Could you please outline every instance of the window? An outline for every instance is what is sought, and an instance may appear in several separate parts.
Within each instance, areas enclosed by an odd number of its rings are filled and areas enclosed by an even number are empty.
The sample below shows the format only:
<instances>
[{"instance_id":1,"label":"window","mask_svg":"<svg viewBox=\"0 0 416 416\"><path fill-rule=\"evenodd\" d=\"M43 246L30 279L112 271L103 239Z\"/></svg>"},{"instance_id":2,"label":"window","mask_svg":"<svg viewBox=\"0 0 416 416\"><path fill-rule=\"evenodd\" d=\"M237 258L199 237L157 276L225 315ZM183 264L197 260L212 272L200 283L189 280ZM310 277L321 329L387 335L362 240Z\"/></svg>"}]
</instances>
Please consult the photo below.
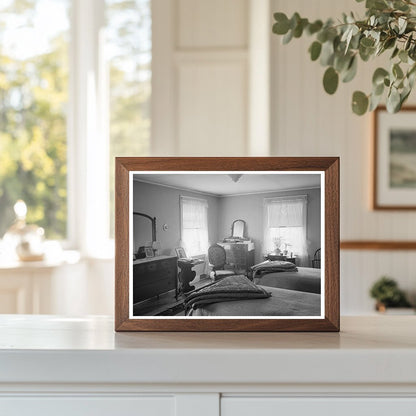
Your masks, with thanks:
<instances>
[{"instance_id":1,"label":"window","mask_svg":"<svg viewBox=\"0 0 416 416\"><path fill-rule=\"evenodd\" d=\"M81 250L85 255L102 256L113 255L112 242L114 220L114 156L143 156L149 154L150 140L150 118L152 38L151 0L2 0L0 7L0 239L14 219L13 206L17 199L23 199L28 207L27 221L42 226L48 239L67 240L68 245Z\"/></svg>"},{"instance_id":2,"label":"window","mask_svg":"<svg viewBox=\"0 0 416 416\"><path fill-rule=\"evenodd\" d=\"M14 220L13 206L18 199L24 199L28 207L27 221L44 227L47 238L65 239L67 235L67 116L69 62L68 57L70 21L70 0L35 0L31 1L3 0L0 7L0 239Z\"/></svg>"},{"instance_id":3,"label":"window","mask_svg":"<svg viewBox=\"0 0 416 416\"><path fill-rule=\"evenodd\" d=\"M307 255L306 240L306 226L307 200L307 196L294 196L292 197L285 197L265 199L265 236L264 247L266 252L271 252L279 248L283 252L287 250L288 254L292 253L297 256L304 257Z\"/></svg>"},{"instance_id":4,"label":"window","mask_svg":"<svg viewBox=\"0 0 416 416\"><path fill-rule=\"evenodd\" d=\"M114 157L119 156L144 156L149 154L151 118L150 111L151 83L152 35L151 0L106 0L106 46L110 88L109 89L109 124L110 190L109 194L110 204L110 234L113 238L114 232Z\"/></svg>"},{"instance_id":5,"label":"window","mask_svg":"<svg viewBox=\"0 0 416 416\"><path fill-rule=\"evenodd\" d=\"M181 214L181 236L182 246L185 248L187 256L194 256L206 254L208 249L208 204L206 200L180 196Z\"/></svg>"}]
</instances>

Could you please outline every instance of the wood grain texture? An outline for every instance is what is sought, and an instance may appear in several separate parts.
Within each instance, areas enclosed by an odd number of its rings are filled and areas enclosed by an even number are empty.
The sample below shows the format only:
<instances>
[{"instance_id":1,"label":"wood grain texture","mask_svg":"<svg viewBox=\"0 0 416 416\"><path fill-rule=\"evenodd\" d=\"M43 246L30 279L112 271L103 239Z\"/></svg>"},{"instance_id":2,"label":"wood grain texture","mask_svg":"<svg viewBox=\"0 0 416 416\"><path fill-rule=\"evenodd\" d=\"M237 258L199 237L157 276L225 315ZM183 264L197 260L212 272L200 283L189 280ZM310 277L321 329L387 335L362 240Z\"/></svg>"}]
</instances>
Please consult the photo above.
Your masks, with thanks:
<instances>
[{"instance_id":1,"label":"wood grain texture","mask_svg":"<svg viewBox=\"0 0 416 416\"><path fill-rule=\"evenodd\" d=\"M116 248L115 271L115 331L238 331L242 332L261 331L339 331L339 166L339 157L304 157L288 158L284 157L228 158L191 158L169 157L135 158L116 158L116 213L115 234ZM196 318L164 319L129 319L129 262L131 257L129 251L129 171L168 171L178 171L291 171L325 171L325 319L319 319L229 319L200 319Z\"/></svg>"},{"instance_id":2,"label":"wood grain texture","mask_svg":"<svg viewBox=\"0 0 416 416\"><path fill-rule=\"evenodd\" d=\"M340 244L340 248L343 250L399 250L416 250L416 241L378 241L376 240L372 241L368 240L366 241L342 241Z\"/></svg>"},{"instance_id":3,"label":"wood grain texture","mask_svg":"<svg viewBox=\"0 0 416 416\"><path fill-rule=\"evenodd\" d=\"M378 201L378 185L377 181L378 171L378 132L379 134L378 123L379 115L381 111L387 111L385 106L379 106L373 113L373 117L372 121L373 127L373 152L372 156L373 160L373 171L372 182L373 188L372 201L372 205L374 210L409 211L416 210L416 205L409 206L395 205L381 205ZM416 112L416 106L406 106L401 109L401 112Z\"/></svg>"}]
</instances>

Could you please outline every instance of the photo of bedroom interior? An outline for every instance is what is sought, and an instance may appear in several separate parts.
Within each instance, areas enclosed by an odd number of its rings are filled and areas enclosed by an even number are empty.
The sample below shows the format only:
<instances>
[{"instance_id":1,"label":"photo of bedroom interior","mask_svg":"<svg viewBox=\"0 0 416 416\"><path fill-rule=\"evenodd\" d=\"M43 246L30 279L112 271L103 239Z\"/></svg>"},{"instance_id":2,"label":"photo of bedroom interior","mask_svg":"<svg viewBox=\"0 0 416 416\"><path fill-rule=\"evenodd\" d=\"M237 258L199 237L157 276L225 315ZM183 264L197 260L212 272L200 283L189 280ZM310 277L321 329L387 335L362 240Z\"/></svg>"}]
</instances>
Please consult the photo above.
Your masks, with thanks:
<instances>
[{"instance_id":1,"label":"photo of bedroom interior","mask_svg":"<svg viewBox=\"0 0 416 416\"><path fill-rule=\"evenodd\" d=\"M316 317L323 316L321 297L324 285L321 270L321 217L321 174L312 172L290 173L261 172L249 173L161 173L153 172L132 174L131 250L132 264L130 276L132 292L130 296L132 318L151 316L176 317L218 317L243 316Z\"/></svg>"}]
</instances>

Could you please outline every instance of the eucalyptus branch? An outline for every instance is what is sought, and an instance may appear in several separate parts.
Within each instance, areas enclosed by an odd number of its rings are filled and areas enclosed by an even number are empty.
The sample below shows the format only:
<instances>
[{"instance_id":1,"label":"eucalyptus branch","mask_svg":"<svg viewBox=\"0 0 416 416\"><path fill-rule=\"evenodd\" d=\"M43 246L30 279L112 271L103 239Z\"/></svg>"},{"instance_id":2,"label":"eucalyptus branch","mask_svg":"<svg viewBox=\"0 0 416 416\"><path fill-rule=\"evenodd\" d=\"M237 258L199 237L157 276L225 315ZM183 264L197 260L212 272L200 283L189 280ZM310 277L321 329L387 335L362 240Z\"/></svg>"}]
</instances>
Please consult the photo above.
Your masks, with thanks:
<instances>
[{"instance_id":1,"label":"eucalyptus branch","mask_svg":"<svg viewBox=\"0 0 416 416\"><path fill-rule=\"evenodd\" d=\"M310 56L313 61L319 60L320 64L326 68L323 79L323 87L328 94L334 94L338 87L339 81L348 82L354 78L357 72L357 61L361 60L365 62L391 50L391 64L389 68L377 68L373 74L372 85L372 91L369 95L357 90L353 93L352 108L356 114L361 115L376 108L387 91L386 101L387 109L391 112L398 112L414 87L416 75L416 29L416 2L409 0L365 0L366 18L357 20L352 13L348 15L344 14L336 26L331 18L324 23L320 20L312 22L296 13L290 19L283 13L274 13L276 22L273 26L273 32L278 35L283 35L283 44L289 43L293 38L298 38L307 33L315 38L309 49ZM364 0L355 0L359 3Z\"/></svg>"}]
</instances>

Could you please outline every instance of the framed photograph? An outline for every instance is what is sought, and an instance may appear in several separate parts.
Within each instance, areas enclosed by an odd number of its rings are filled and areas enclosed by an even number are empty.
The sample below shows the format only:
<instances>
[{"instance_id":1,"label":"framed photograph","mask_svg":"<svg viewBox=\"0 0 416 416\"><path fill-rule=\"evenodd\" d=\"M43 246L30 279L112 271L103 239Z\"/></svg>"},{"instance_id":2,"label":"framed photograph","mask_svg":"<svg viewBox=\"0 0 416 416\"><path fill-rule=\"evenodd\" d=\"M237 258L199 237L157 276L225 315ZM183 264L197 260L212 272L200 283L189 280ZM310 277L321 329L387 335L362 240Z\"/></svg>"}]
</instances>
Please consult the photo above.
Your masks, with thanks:
<instances>
[{"instance_id":1,"label":"framed photograph","mask_svg":"<svg viewBox=\"0 0 416 416\"><path fill-rule=\"evenodd\" d=\"M179 258L186 258L186 254L185 250L181 247L177 247L176 249L175 247L176 256Z\"/></svg>"},{"instance_id":2,"label":"framed photograph","mask_svg":"<svg viewBox=\"0 0 416 416\"><path fill-rule=\"evenodd\" d=\"M145 247L144 250L146 259L147 258L155 257L154 256L154 252L152 248L150 247Z\"/></svg>"},{"instance_id":3,"label":"framed photograph","mask_svg":"<svg viewBox=\"0 0 416 416\"><path fill-rule=\"evenodd\" d=\"M399 113L393 114L388 113L384 107L380 107L374 113L374 152L373 197L373 208L377 210L412 210L416 208L416 107L405 107Z\"/></svg>"},{"instance_id":4,"label":"framed photograph","mask_svg":"<svg viewBox=\"0 0 416 416\"><path fill-rule=\"evenodd\" d=\"M116 210L115 331L339 331L339 157L287 158L271 157L235 158L116 158ZM134 252L148 241L159 248L156 256L132 260ZM198 258L198 262L178 265L178 246L184 249L188 257ZM237 220L242 238L233 235ZM279 253L278 260L269 254Z\"/></svg>"}]
</instances>

